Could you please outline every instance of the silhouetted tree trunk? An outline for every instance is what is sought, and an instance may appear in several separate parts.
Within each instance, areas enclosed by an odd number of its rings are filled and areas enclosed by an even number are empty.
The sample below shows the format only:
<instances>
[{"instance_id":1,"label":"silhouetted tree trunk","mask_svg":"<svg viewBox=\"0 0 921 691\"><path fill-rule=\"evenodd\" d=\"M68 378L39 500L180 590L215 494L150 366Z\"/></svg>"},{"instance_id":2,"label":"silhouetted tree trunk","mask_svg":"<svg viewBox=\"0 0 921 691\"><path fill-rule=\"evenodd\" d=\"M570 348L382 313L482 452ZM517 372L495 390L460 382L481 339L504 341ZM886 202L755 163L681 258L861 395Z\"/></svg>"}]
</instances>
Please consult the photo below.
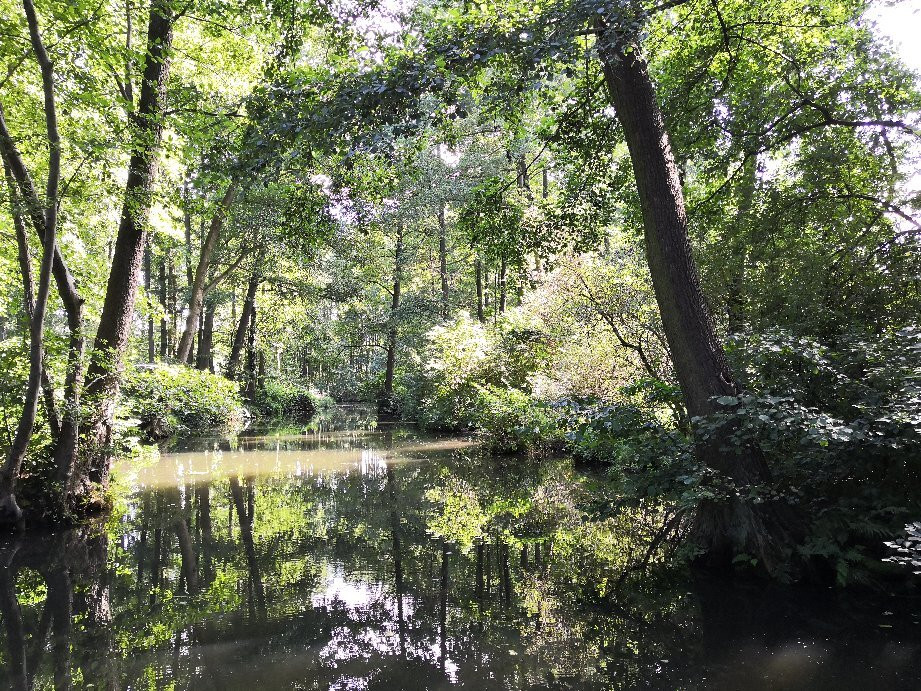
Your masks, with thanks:
<instances>
[{"instance_id":1,"label":"silhouetted tree trunk","mask_svg":"<svg viewBox=\"0 0 921 691\"><path fill-rule=\"evenodd\" d=\"M70 668L71 648L70 638L71 634L73 595L73 587L70 574L65 564L58 564L53 567L46 577L48 592L48 605L51 609L52 625L52 653L54 676L54 688L65 690L70 688L71 678Z\"/></svg>"},{"instance_id":2,"label":"silhouetted tree trunk","mask_svg":"<svg viewBox=\"0 0 921 691\"><path fill-rule=\"evenodd\" d=\"M196 487L195 492L198 501L199 519L199 526L201 534L202 575L205 582L210 583L214 577L212 560L213 540L210 493L210 485L204 482Z\"/></svg>"},{"instance_id":3,"label":"silhouetted tree trunk","mask_svg":"<svg viewBox=\"0 0 921 691\"><path fill-rule=\"evenodd\" d=\"M80 399L83 383L83 360L85 341L83 326L83 300L78 293L77 286L57 243L55 243L52 271L60 298L65 311L69 333L69 343L67 369L64 386L64 406L54 447L57 487L62 493L68 484L77 449L80 425ZM43 206L38 197L30 174L8 130L0 106L0 154L10 170L18 188L18 197L40 241L44 246L45 230L45 220Z\"/></svg>"},{"instance_id":4,"label":"silhouetted tree trunk","mask_svg":"<svg viewBox=\"0 0 921 691\"><path fill-rule=\"evenodd\" d=\"M196 363L196 367L200 370L213 372L213 360L212 356L213 342L213 331L216 306L213 302L209 301L205 309L204 319L201 334L199 341Z\"/></svg>"},{"instance_id":5,"label":"silhouetted tree trunk","mask_svg":"<svg viewBox=\"0 0 921 691\"><path fill-rule=\"evenodd\" d=\"M157 156L161 141L164 102L173 33L173 9L171 0L151 0L145 61L123 207L112 264L88 375L87 391L95 408L92 426L87 435L89 445L83 479L107 489L111 462L112 426L119 387L121 360L130 336L135 303L137 279L146 238L146 228L157 168Z\"/></svg>"},{"instance_id":6,"label":"silhouetted tree trunk","mask_svg":"<svg viewBox=\"0 0 921 691\"><path fill-rule=\"evenodd\" d=\"M447 610L449 594L450 580L450 549L448 543L442 540L442 551L440 581L439 600L439 628L440 650L440 663L443 670L446 662L447 646Z\"/></svg>"},{"instance_id":7,"label":"silhouetted tree trunk","mask_svg":"<svg viewBox=\"0 0 921 691\"><path fill-rule=\"evenodd\" d=\"M18 259L23 290L23 305L26 317L26 332L30 329L34 313L35 301L29 241L22 213L22 204L16 184L8 165L4 159L4 168L10 199L10 206L18 252ZM56 403L54 397L54 390L48 374L48 367L43 364L41 376L41 385L50 431L53 439L57 439L60 433L60 424Z\"/></svg>"},{"instance_id":8,"label":"silhouetted tree trunk","mask_svg":"<svg viewBox=\"0 0 921 691\"><path fill-rule=\"evenodd\" d=\"M646 64L635 47L624 48L612 32L602 29L598 38L605 81L628 145L642 208L647 260L668 344L690 418L715 413L715 397L739 393L704 300L688 237L686 213L679 174ZM733 480L742 490L736 499L704 502L697 512L695 536L710 562L728 565L735 554L745 552L759 559L761 566L771 573L784 559L790 537L772 504L756 505L741 498L746 486L766 482L770 477L763 455L755 449L734 449L730 439L717 437L697 444L701 461Z\"/></svg>"}]
</instances>

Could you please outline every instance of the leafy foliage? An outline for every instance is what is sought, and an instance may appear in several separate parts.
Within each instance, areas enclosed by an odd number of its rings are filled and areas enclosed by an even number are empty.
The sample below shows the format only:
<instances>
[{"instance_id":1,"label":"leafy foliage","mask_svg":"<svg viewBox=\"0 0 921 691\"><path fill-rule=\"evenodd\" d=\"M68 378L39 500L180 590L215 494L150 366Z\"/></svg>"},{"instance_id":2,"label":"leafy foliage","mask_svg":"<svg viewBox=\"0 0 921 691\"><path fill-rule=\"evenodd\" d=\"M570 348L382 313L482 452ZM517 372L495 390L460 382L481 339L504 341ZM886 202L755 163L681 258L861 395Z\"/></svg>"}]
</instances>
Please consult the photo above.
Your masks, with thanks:
<instances>
[{"instance_id":1,"label":"leafy foliage","mask_svg":"<svg viewBox=\"0 0 921 691\"><path fill-rule=\"evenodd\" d=\"M242 423L243 407L237 385L220 376L178 365L158 365L154 366L137 366L127 373L125 380L125 406L129 414L139 420L139 427L148 438L159 439L180 433L195 434L220 432Z\"/></svg>"}]
</instances>

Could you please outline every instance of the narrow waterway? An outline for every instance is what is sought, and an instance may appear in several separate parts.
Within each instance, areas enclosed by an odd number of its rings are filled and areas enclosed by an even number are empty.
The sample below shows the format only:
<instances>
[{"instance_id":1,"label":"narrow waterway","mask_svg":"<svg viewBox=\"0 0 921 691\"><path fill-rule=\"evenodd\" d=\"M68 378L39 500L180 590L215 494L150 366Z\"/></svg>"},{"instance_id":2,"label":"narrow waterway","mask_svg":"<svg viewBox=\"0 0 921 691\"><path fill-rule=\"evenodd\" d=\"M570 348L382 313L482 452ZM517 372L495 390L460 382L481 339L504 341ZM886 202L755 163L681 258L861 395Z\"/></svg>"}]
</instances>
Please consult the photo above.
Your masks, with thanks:
<instances>
[{"instance_id":1,"label":"narrow waterway","mask_svg":"<svg viewBox=\"0 0 921 691\"><path fill-rule=\"evenodd\" d=\"M702 582L679 570L658 568L618 589L618 566L634 562L642 531L642 515L601 518L589 499L595 479L578 473L566 459L548 462L483 457L467 438L425 438L406 428L379 426L359 410L348 410L308 432L279 430L245 434L233 439L198 439L164 449L157 460L118 466L123 496L108 522L63 533L10 539L0 545L1 688L188 689L631 689L635 688L794 689L912 689L921 686L921 614L916 601L860 593Z\"/></svg>"}]
</instances>

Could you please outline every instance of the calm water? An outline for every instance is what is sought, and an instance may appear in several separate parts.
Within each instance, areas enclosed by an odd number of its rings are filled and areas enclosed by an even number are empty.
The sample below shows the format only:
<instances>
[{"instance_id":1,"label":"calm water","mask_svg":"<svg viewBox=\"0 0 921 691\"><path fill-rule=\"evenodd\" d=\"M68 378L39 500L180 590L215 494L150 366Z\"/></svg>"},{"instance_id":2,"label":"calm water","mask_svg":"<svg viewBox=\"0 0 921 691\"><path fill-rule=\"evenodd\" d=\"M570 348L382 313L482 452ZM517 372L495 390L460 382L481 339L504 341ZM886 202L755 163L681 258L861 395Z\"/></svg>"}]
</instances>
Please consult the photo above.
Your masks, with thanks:
<instances>
[{"instance_id":1,"label":"calm water","mask_svg":"<svg viewBox=\"0 0 921 691\"><path fill-rule=\"evenodd\" d=\"M164 452L153 466L120 469L128 494L107 524L65 533L8 541L0 545L0 612L3 622L0 688L189 689L605 689L609 688L822 689L921 689L921 602L857 594L706 583L658 568L617 585L624 567L642 553L643 515L599 519L589 500L598 490L565 461L542 463L481 458L466 439L420 439L409 430L376 428L357 414L315 433L244 435L235 441L202 440Z\"/></svg>"}]
</instances>

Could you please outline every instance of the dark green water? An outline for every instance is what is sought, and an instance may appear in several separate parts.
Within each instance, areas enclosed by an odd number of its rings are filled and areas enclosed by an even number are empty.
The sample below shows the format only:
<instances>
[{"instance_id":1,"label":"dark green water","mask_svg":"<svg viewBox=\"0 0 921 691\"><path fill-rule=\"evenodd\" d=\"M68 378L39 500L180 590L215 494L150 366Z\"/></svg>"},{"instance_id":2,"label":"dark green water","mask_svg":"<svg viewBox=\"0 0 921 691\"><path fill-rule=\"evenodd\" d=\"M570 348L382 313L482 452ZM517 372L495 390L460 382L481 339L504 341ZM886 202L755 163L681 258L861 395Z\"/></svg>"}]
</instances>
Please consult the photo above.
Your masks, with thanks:
<instances>
[{"instance_id":1,"label":"dark green water","mask_svg":"<svg viewBox=\"0 0 921 691\"><path fill-rule=\"evenodd\" d=\"M463 439L421 440L406 430L378 430L354 419L341 429L312 434L245 436L236 441L200 440L164 454L156 465L120 474L129 491L107 524L59 534L9 540L0 545L1 688L188 689L634 689L921 689L921 627L918 601L849 593L703 582L658 568L614 590L623 566L641 553L645 516L591 519L589 481L564 461L542 463L481 458Z\"/></svg>"}]
</instances>

